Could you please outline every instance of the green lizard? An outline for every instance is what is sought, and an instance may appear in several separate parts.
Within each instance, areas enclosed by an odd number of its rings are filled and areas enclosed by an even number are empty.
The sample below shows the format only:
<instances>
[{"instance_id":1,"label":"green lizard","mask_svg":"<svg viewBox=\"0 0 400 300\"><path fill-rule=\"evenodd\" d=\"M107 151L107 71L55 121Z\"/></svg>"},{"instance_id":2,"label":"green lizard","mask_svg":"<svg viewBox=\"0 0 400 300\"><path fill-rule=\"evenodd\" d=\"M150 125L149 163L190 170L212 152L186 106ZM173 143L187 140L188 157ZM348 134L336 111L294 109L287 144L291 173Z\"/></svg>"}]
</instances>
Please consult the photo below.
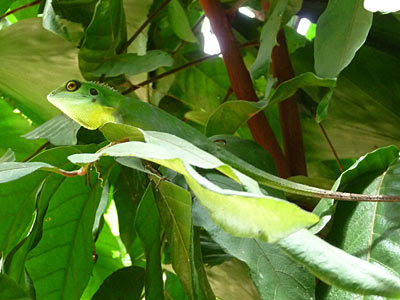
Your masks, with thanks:
<instances>
[{"instance_id":1,"label":"green lizard","mask_svg":"<svg viewBox=\"0 0 400 300\"><path fill-rule=\"evenodd\" d=\"M400 201L400 196L365 195L348 193L334 192L292 182L278 177L256 168L228 151L215 144L194 128L162 110L139 100L122 95L108 86L92 82L82 82L75 80L70 80L64 85L51 92L47 97L50 102L72 119L87 129L94 130L109 122L128 124L146 130L165 132L183 138L201 149L210 153L229 165L267 186L280 190L301 195L319 198L333 198L338 200L359 201Z\"/></svg>"}]
</instances>

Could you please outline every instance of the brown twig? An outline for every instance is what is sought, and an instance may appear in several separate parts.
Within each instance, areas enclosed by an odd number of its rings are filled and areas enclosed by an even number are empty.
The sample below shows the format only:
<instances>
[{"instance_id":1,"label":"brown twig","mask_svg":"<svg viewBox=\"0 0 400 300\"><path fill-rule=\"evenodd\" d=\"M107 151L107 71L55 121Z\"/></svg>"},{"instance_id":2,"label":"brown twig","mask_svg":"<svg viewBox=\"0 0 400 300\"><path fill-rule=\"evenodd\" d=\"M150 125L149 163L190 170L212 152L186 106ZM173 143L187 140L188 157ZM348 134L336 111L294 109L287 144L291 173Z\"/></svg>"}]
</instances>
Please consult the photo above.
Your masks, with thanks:
<instances>
[{"instance_id":1,"label":"brown twig","mask_svg":"<svg viewBox=\"0 0 400 300\"><path fill-rule=\"evenodd\" d=\"M218 0L200 0L200 4L210 21L211 27L217 38L220 46L226 68L231 84L232 89L239 100L256 101L259 100L254 89L250 75L245 65L238 45L235 39L227 16L223 8ZM258 143L269 152L274 159L279 176L284 177L288 177L290 173L287 161L283 154L282 150L263 112L257 114L248 121L248 125L254 139Z\"/></svg>"},{"instance_id":2,"label":"brown twig","mask_svg":"<svg viewBox=\"0 0 400 300\"><path fill-rule=\"evenodd\" d=\"M337 153L333 145L324 128L322 124L317 122L314 117L314 119L321 131L329 146L331 150L340 169L343 174L344 170Z\"/></svg>"},{"instance_id":3,"label":"brown twig","mask_svg":"<svg viewBox=\"0 0 400 300\"><path fill-rule=\"evenodd\" d=\"M279 110L280 122L283 140L284 152L288 162L291 174L291 176L302 175L307 175L306 163L303 143L301 126L299 112L295 94L284 101L280 102L278 106ZM277 36L278 45L275 46L272 51L272 71L277 80L276 86L280 85L283 82L292 79L295 75L290 59L285 36L283 29L281 29Z\"/></svg>"},{"instance_id":4,"label":"brown twig","mask_svg":"<svg viewBox=\"0 0 400 300\"><path fill-rule=\"evenodd\" d=\"M122 53L126 51L129 46L139 35L155 17L172 1L170 0L165 0L146 20L137 30L132 36L122 47L119 52L120 53Z\"/></svg>"},{"instance_id":5,"label":"brown twig","mask_svg":"<svg viewBox=\"0 0 400 300\"><path fill-rule=\"evenodd\" d=\"M0 17L0 20L8 16L9 15L14 14L16 12L21 10L35 5L40 4L41 0L37 0L35 1L34 1L25 5L18 7L4 14Z\"/></svg>"},{"instance_id":6,"label":"brown twig","mask_svg":"<svg viewBox=\"0 0 400 300\"><path fill-rule=\"evenodd\" d=\"M50 145L50 142L47 142L41 146L35 151L31 154L22 160L23 162L27 162L28 161L35 156L45 149Z\"/></svg>"}]
</instances>

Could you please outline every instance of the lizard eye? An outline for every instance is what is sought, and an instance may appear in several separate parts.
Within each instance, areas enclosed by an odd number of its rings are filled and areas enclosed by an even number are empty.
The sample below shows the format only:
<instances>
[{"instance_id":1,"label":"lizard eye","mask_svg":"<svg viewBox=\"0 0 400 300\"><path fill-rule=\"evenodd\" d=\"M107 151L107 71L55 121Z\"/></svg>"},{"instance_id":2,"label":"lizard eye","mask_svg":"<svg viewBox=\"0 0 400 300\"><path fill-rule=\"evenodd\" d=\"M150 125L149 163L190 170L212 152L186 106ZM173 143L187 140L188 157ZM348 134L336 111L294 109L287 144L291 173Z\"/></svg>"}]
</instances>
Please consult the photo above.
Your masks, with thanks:
<instances>
[{"instance_id":1,"label":"lizard eye","mask_svg":"<svg viewBox=\"0 0 400 300\"><path fill-rule=\"evenodd\" d=\"M98 95L98 91L96 89L92 88L90 90L90 94L94 96L97 95Z\"/></svg>"},{"instance_id":2,"label":"lizard eye","mask_svg":"<svg viewBox=\"0 0 400 300\"><path fill-rule=\"evenodd\" d=\"M80 83L78 81L72 80L68 82L67 82L66 86L66 90L69 91L75 91L80 87Z\"/></svg>"}]
</instances>

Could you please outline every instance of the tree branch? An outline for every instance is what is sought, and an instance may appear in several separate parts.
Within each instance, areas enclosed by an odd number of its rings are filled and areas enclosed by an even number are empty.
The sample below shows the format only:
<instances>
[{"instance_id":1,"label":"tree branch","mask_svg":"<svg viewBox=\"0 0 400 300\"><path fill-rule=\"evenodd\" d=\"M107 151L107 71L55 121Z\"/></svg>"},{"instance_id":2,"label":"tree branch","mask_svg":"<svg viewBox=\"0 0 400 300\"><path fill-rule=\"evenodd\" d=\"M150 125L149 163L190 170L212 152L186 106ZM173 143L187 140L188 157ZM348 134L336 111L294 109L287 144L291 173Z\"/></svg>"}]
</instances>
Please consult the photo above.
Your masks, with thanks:
<instances>
[{"instance_id":1,"label":"tree branch","mask_svg":"<svg viewBox=\"0 0 400 300\"><path fill-rule=\"evenodd\" d=\"M250 75L243 61L239 47L234 37L226 14L218 0L200 0L201 5L210 22L212 29L218 40L221 50L228 75L231 83L231 87L238 99L250 101L259 101L255 92ZM287 162L284 156L277 140L263 112L256 115L248 121L248 125L255 141L265 148L271 155L275 161L278 173L282 177L286 177L290 174Z\"/></svg>"},{"instance_id":2,"label":"tree branch","mask_svg":"<svg viewBox=\"0 0 400 300\"><path fill-rule=\"evenodd\" d=\"M295 94L284 101L280 102L278 106L284 147L284 152L289 165L291 176L302 175L307 175L305 156L303 143L301 126L299 112ZM295 76L291 63L283 29L282 28L279 32L277 37L278 45L273 48L272 55L272 68L273 74L278 80L276 86L287 80L291 79Z\"/></svg>"}]
</instances>

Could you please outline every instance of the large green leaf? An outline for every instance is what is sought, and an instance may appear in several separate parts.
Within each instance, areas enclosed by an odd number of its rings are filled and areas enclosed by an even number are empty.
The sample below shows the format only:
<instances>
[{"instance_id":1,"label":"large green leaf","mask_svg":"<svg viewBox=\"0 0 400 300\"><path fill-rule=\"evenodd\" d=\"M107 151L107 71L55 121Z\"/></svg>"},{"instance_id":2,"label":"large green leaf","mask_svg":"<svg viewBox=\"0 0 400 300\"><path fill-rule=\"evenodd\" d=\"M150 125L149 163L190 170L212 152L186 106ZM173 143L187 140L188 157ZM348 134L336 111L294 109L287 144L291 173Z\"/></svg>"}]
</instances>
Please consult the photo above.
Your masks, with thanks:
<instances>
[{"instance_id":1,"label":"large green leaf","mask_svg":"<svg viewBox=\"0 0 400 300\"><path fill-rule=\"evenodd\" d=\"M342 190L348 191L353 184L359 185L359 183L365 177L367 181L372 176L376 177L386 173L390 165L395 161L396 161L399 155L399 149L393 146L387 146L389 147L379 149L367 154L360 158L351 166L345 171L344 171L336 181L332 188L333 191ZM313 212L320 217L320 221L311 228L312 232L315 233L319 232L331 219L335 209L335 201L332 199L322 199L315 208Z\"/></svg>"},{"instance_id":2,"label":"large green leaf","mask_svg":"<svg viewBox=\"0 0 400 300\"><path fill-rule=\"evenodd\" d=\"M0 63L2 72L0 72L0 93L10 98L18 109L30 119L36 123L41 123L58 114L58 110L46 100L47 94L57 86L71 78L81 78L77 65L76 57L77 49L63 39L44 29L43 29L40 17L21 21L0 31Z\"/></svg>"},{"instance_id":3,"label":"large green leaf","mask_svg":"<svg viewBox=\"0 0 400 300\"><path fill-rule=\"evenodd\" d=\"M351 255L338 248L334 247L305 229L303 229L279 241L278 245L296 261L303 264L311 272L323 281L336 287L364 295L375 295L400 298L400 277L390 269L377 264L370 263L357 257Z\"/></svg>"},{"instance_id":4,"label":"large green leaf","mask_svg":"<svg viewBox=\"0 0 400 300\"><path fill-rule=\"evenodd\" d=\"M106 76L113 77L123 74L130 75L136 75L142 73L153 71L160 67L165 66L172 66L173 62L173 58L167 53L163 51L159 50L151 50L153 51L148 51L145 55L139 56L133 53L123 54L116 56L112 59L107 61L103 64L99 68L92 72L93 75L99 76L106 73Z\"/></svg>"},{"instance_id":5,"label":"large green leaf","mask_svg":"<svg viewBox=\"0 0 400 300\"><path fill-rule=\"evenodd\" d=\"M221 104L208 119L206 130L206 134L210 136L218 134L233 134L253 116L259 112L292 96L299 88L303 88L313 86L332 88L336 85L336 79L325 79L321 78L310 72L306 73L303 73L290 80L283 82L271 96L264 100L255 103L247 101L232 101Z\"/></svg>"},{"instance_id":6,"label":"large green leaf","mask_svg":"<svg viewBox=\"0 0 400 300\"><path fill-rule=\"evenodd\" d=\"M56 14L65 19L75 22L80 23L86 27L88 26L92 18L97 0L77 0L73 1L67 0L52 0L52 5L54 10Z\"/></svg>"},{"instance_id":7,"label":"large green leaf","mask_svg":"<svg viewBox=\"0 0 400 300\"><path fill-rule=\"evenodd\" d=\"M28 253L37 243L41 236L43 222L49 203L58 187L66 178L55 174L41 172L37 172L20 180L0 185L0 189L8 193L1 198L5 205L1 207L4 212L11 209L18 209L18 212L13 215L6 215L2 220L2 229L7 230L7 224L4 220L8 220L14 222L14 226L8 230L14 229L13 234L18 237L16 229L20 231L30 229L24 227L21 218L26 218L25 223L29 221L29 216L32 212L28 201L35 201L35 206L36 212L34 225L29 234L22 236L23 240L17 245L7 257L4 264L4 271L17 282L23 286L25 285L25 263ZM81 146L79 147L62 147L44 151L37 156L32 160L43 160L62 168L67 169L72 169L73 165L65 158L69 155L89 150L95 150L94 147ZM19 191L8 190L7 186L15 187ZM39 195L36 195L37 186L41 187ZM5 237L11 242L11 238ZM25 198L24 202L20 201ZM28 188L32 188L31 192ZM29 181L27 184L25 180Z\"/></svg>"},{"instance_id":8,"label":"large green leaf","mask_svg":"<svg viewBox=\"0 0 400 300\"><path fill-rule=\"evenodd\" d=\"M211 237L229 253L247 264L250 270L252 278L262 299L314 299L314 278L301 266L293 262L278 246L269 244L255 239L238 238L230 235L225 232L217 225L213 223L207 211L196 201L193 208L194 219L197 226L202 226L210 233Z\"/></svg>"},{"instance_id":9,"label":"large green leaf","mask_svg":"<svg viewBox=\"0 0 400 300\"><path fill-rule=\"evenodd\" d=\"M147 142L128 142L109 147L95 154L77 155L70 156L70 160L75 163L83 164L92 162L104 155L117 157L134 156L158 163L184 175L187 182L202 203L211 213L211 217L225 230L237 236L250 237L256 237L266 241L273 242L301 228L312 225L318 220L316 216L302 210L293 204L280 199L262 194L258 185L255 181L227 165L223 164L220 160L186 141L166 133L141 131ZM219 188L197 173L192 166L208 169L217 169L226 175L243 184L245 190L250 192L238 192ZM128 128L128 125L108 124L109 129L116 127ZM285 217L291 215L290 220Z\"/></svg>"},{"instance_id":10,"label":"large green leaf","mask_svg":"<svg viewBox=\"0 0 400 300\"><path fill-rule=\"evenodd\" d=\"M169 22L172 29L177 36L185 41L194 43L198 41L197 40L192 31L189 21L183 8L178 0L172 0L168 5L167 9L168 12Z\"/></svg>"},{"instance_id":11,"label":"large green leaf","mask_svg":"<svg viewBox=\"0 0 400 300\"><path fill-rule=\"evenodd\" d=\"M161 236L160 219L151 185L149 184L145 192L144 193L137 211L135 222L135 227L144 247L146 256L145 290L147 299L163 299L163 284L161 264Z\"/></svg>"},{"instance_id":12,"label":"large green leaf","mask_svg":"<svg viewBox=\"0 0 400 300\"><path fill-rule=\"evenodd\" d=\"M79 66L82 73L86 79L92 79L96 78L89 74L98 68L108 59L114 57L125 42L127 37L124 9L122 0L100 0L96 5L96 6L93 18L86 30L79 54Z\"/></svg>"},{"instance_id":13,"label":"large green leaf","mask_svg":"<svg viewBox=\"0 0 400 300\"><path fill-rule=\"evenodd\" d=\"M399 276L400 272L400 265L398 261L399 223L400 208L398 203L391 203L379 202L375 203L363 202L358 203L340 203L337 205L333 227L328 237L328 241L348 252L363 259L388 268L394 272ZM369 194L387 194L400 195L400 188L398 180L398 175L400 168L400 163L397 157L395 162L384 172L378 176L364 176L356 178L352 183L348 185L348 190L363 191ZM355 295L351 293L334 288L330 288L324 285L319 285L319 292L321 299L354 299ZM374 297L365 297L365 299L374 299ZM386 297L393 297L393 295L387 294Z\"/></svg>"},{"instance_id":14,"label":"large green leaf","mask_svg":"<svg viewBox=\"0 0 400 300\"><path fill-rule=\"evenodd\" d=\"M372 23L372 13L364 9L363 0L356 0L352 1L342 0L330 0L326 9L318 20L315 41L315 70L318 76L330 78L336 77L352 60L356 52L362 45L365 41Z\"/></svg>"},{"instance_id":15,"label":"large green leaf","mask_svg":"<svg viewBox=\"0 0 400 300\"><path fill-rule=\"evenodd\" d=\"M193 251L191 207L191 196L188 191L174 184L164 181L158 177L156 198L158 208L160 213L162 224L165 230L168 241L171 248L171 255L172 265L178 276L182 285L190 299L213 299L210 294L209 286L203 284L206 283L205 274L200 272L194 262L196 256Z\"/></svg>"},{"instance_id":16,"label":"large green leaf","mask_svg":"<svg viewBox=\"0 0 400 300\"><path fill-rule=\"evenodd\" d=\"M75 177L63 182L54 193L45 216L42 237L39 243L30 253L26 264L27 270L34 283L37 298L55 299L66 298L79 300L89 280L93 264L92 254L94 245L92 231L98 205L102 194L101 181L97 181L93 188L86 185L84 177ZM93 183L98 175L92 174ZM105 169L105 177L109 170Z\"/></svg>"},{"instance_id":17,"label":"large green leaf","mask_svg":"<svg viewBox=\"0 0 400 300\"><path fill-rule=\"evenodd\" d=\"M114 199L118 215L118 220L120 237L129 253L132 244L136 237L135 221L138 205L145 192L149 182L147 174L132 168L121 167L120 174L114 183Z\"/></svg>"}]
</instances>

